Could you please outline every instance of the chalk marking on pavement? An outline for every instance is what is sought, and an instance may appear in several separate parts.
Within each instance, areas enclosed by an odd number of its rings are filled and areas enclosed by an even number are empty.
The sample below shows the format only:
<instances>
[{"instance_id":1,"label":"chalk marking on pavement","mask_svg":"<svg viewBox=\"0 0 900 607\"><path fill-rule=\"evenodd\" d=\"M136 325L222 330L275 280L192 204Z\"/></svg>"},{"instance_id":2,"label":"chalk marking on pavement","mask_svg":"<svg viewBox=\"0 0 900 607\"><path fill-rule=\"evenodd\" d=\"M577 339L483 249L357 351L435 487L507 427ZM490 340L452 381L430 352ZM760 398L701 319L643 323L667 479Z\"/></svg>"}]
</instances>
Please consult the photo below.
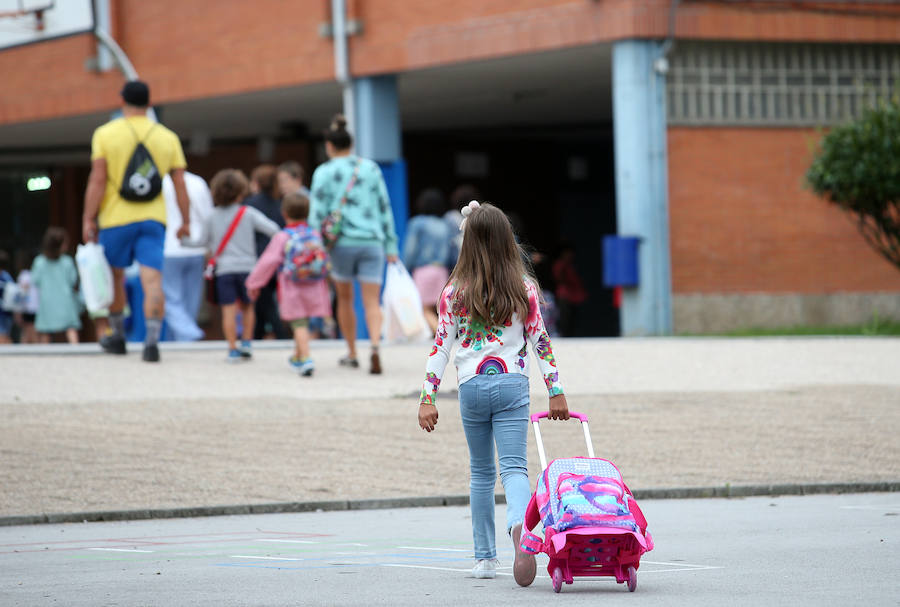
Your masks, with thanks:
<instances>
[{"instance_id":1,"label":"chalk marking on pavement","mask_svg":"<svg viewBox=\"0 0 900 607\"><path fill-rule=\"evenodd\" d=\"M419 565L401 564L381 563L380 566L387 567L409 568L420 569L444 571L459 572L470 572L472 569L463 569L439 567ZM512 574L503 574L507 576Z\"/></svg>"},{"instance_id":2,"label":"chalk marking on pavement","mask_svg":"<svg viewBox=\"0 0 900 607\"><path fill-rule=\"evenodd\" d=\"M153 553L153 551L148 550L128 549L108 548L104 548L94 547L87 550L102 551L124 552L133 553Z\"/></svg>"},{"instance_id":3,"label":"chalk marking on pavement","mask_svg":"<svg viewBox=\"0 0 900 607\"><path fill-rule=\"evenodd\" d=\"M674 572L681 571L696 571L705 570L724 569L724 567L718 566L713 566L697 565L685 563L666 562L662 562L642 560L641 564L661 565L675 567L670 569L658 569L640 570L641 572L646 573Z\"/></svg>"},{"instance_id":4,"label":"chalk marking on pavement","mask_svg":"<svg viewBox=\"0 0 900 607\"><path fill-rule=\"evenodd\" d=\"M269 539L263 538L255 540L256 541L264 542L285 543L308 544L315 544L319 542L307 540L299 540L277 539Z\"/></svg>"},{"instance_id":5,"label":"chalk marking on pavement","mask_svg":"<svg viewBox=\"0 0 900 607\"><path fill-rule=\"evenodd\" d=\"M250 559L268 560L285 561L302 561L305 560L301 558L279 557L257 556L243 555L232 555L231 558Z\"/></svg>"},{"instance_id":6,"label":"chalk marking on pavement","mask_svg":"<svg viewBox=\"0 0 900 607\"><path fill-rule=\"evenodd\" d=\"M368 545L367 544L359 543L342 543L340 544L333 544L336 546L351 546L364 547L368 547Z\"/></svg>"},{"instance_id":7,"label":"chalk marking on pavement","mask_svg":"<svg viewBox=\"0 0 900 607\"><path fill-rule=\"evenodd\" d=\"M398 549L420 550L433 551L439 551L462 552L472 552L467 549L441 548L424 547L414 546L397 546Z\"/></svg>"},{"instance_id":8,"label":"chalk marking on pavement","mask_svg":"<svg viewBox=\"0 0 900 607\"><path fill-rule=\"evenodd\" d=\"M376 552L333 552L329 554L336 555L341 555L345 556L349 555L354 556L377 556L380 554Z\"/></svg>"}]
</instances>

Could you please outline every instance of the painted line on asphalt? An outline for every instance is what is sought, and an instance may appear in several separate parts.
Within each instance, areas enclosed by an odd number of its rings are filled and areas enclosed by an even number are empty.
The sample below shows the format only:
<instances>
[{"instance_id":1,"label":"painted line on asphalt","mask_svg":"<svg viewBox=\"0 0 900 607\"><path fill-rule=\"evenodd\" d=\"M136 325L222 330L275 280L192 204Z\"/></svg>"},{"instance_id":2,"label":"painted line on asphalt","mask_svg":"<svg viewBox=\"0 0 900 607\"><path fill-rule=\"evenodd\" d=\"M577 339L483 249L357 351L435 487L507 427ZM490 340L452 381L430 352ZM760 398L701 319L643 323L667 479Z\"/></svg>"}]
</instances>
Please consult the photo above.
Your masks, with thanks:
<instances>
[{"instance_id":1,"label":"painted line on asphalt","mask_svg":"<svg viewBox=\"0 0 900 607\"><path fill-rule=\"evenodd\" d=\"M315 544L319 542L307 540L295 540L277 539L273 539L261 538L254 541L266 542L281 543L308 544Z\"/></svg>"},{"instance_id":2,"label":"painted line on asphalt","mask_svg":"<svg viewBox=\"0 0 900 607\"><path fill-rule=\"evenodd\" d=\"M249 559L267 560L282 561L301 561L306 560L301 558L279 557L256 556L244 555L231 555L230 558Z\"/></svg>"},{"instance_id":3,"label":"painted line on asphalt","mask_svg":"<svg viewBox=\"0 0 900 607\"><path fill-rule=\"evenodd\" d=\"M416 546L397 546L398 549L420 550L433 551L460 552L470 552L472 551L467 549L445 548L422 547Z\"/></svg>"},{"instance_id":4,"label":"painted line on asphalt","mask_svg":"<svg viewBox=\"0 0 900 607\"><path fill-rule=\"evenodd\" d=\"M382 563L379 565L385 567L406 568L419 569L443 571L460 572L470 572L472 569L463 569L439 567L419 565L402 564ZM512 574L504 574L508 576Z\"/></svg>"},{"instance_id":5,"label":"painted line on asphalt","mask_svg":"<svg viewBox=\"0 0 900 607\"><path fill-rule=\"evenodd\" d=\"M669 569L640 569L638 573L656 573L667 572L690 571L695 571L719 569L724 569L724 567L718 566L694 565L696 564L668 562L663 562L642 560L640 564L660 565L674 567Z\"/></svg>"}]
</instances>

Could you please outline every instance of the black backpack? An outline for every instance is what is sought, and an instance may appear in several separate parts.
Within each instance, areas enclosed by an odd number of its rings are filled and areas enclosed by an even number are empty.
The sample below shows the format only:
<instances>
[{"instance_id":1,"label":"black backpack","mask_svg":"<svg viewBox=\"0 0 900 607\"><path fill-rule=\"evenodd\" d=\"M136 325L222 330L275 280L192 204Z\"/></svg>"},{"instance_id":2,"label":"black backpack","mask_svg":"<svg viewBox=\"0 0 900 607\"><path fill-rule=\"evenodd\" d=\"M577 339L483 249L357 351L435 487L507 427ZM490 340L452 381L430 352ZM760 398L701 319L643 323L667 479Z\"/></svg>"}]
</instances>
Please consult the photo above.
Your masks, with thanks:
<instances>
[{"instance_id":1,"label":"black backpack","mask_svg":"<svg viewBox=\"0 0 900 607\"><path fill-rule=\"evenodd\" d=\"M123 199L134 202L148 202L154 200L160 193L162 189L162 177L149 151L144 145L143 140L139 140L125 170L119 192ZM154 124L145 136L145 140L149 137L156 125ZM138 140L137 135L132 126L126 122Z\"/></svg>"}]
</instances>

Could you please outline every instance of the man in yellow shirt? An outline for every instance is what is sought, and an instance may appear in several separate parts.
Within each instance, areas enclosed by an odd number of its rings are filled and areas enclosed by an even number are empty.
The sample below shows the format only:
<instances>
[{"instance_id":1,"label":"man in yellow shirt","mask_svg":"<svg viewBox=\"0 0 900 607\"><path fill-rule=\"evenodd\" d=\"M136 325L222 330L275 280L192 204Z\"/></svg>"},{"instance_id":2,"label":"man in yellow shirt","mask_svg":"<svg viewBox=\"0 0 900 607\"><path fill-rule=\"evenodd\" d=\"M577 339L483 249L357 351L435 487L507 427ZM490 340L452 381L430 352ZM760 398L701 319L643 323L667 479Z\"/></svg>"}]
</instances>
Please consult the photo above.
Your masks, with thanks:
<instances>
[{"instance_id":1,"label":"man in yellow shirt","mask_svg":"<svg viewBox=\"0 0 900 607\"><path fill-rule=\"evenodd\" d=\"M92 141L92 166L85 197L83 221L83 242L99 240L113 269L115 292L114 300L110 307L110 334L102 337L99 343L107 353L126 354L123 311L126 301L124 270L135 261L139 262L141 283L144 293L144 309L147 331L143 354L144 361L155 362L159 360L158 342L164 315L164 300L161 277L165 236L166 206L161 190L161 179L167 174L171 175L183 221L177 237L189 235L189 213L190 203L184 180L186 162L180 141L174 132L148 118L149 88L144 82L135 80L126 83L121 92L123 117L110 121L95 130Z\"/></svg>"}]
</instances>

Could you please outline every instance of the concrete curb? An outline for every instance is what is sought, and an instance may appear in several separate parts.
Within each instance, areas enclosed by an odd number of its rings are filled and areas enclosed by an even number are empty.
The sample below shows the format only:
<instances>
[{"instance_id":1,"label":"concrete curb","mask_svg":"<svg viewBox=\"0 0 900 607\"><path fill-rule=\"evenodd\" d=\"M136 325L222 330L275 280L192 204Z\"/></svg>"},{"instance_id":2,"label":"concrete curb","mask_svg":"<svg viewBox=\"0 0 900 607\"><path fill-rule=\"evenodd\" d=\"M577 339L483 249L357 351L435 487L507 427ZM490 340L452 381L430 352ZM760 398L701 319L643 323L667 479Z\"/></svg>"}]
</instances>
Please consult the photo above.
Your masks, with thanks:
<instances>
[{"instance_id":1,"label":"concrete curb","mask_svg":"<svg viewBox=\"0 0 900 607\"><path fill-rule=\"evenodd\" d=\"M459 506L469 505L468 495L446 496L324 501L316 502L294 502L221 506L81 512L10 516L0 517L0 526L120 521L237 515L331 511L366 510L423 507ZM752 485L646 489L634 491L636 499L654 499L737 498L757 496L773 496L856 493L900 492L900 480L870 483L827 483ZM499 504L505 503L505 496L499 495L495 501Z\"/></svg>"}]
</instances>

